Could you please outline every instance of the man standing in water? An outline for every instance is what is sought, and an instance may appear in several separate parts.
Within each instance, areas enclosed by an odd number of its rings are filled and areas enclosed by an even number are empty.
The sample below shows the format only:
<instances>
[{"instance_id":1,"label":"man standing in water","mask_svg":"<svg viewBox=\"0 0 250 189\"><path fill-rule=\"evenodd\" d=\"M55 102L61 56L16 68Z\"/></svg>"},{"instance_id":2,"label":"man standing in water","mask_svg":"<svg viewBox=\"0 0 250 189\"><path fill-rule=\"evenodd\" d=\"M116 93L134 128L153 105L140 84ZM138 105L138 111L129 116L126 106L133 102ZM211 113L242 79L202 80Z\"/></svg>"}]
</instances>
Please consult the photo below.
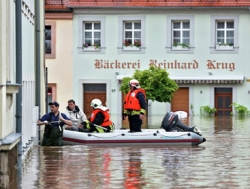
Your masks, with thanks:
<instances>
[{"instance_id":1,"label":"man standing in water","mask_svg":"<svg viewBox=\"0 0 250 189\"><path fill-rule=\"evenodd\" d=\"M129 125L130 129L130 132L141 132L142 118L143 120L144 115L146 112L146 97L145 90L141 88L140 87L139 81L135 79L131 79L129 83L130 90L127 94L125 98L124 105L124 115L125 117L128 116Z\"/></svg>"},{"instance_id":2,"label":"man standing in water","mask_svg":"<svg viewBox=\"0 0 250 189\"><path fill-rule=\"evenodd\" d=\"M41 118L37 121L37 125L45 125L44 138L43 136L42 146L62 146L63 144L63 125L65 124L71 126L72 126L72 122L70 120L64 113L60 113L58 109L59 109L59 105L58 102L54 101L55 102L50 102L49 104L51 112L46 114Z\"/></svg>"}]
</instances>

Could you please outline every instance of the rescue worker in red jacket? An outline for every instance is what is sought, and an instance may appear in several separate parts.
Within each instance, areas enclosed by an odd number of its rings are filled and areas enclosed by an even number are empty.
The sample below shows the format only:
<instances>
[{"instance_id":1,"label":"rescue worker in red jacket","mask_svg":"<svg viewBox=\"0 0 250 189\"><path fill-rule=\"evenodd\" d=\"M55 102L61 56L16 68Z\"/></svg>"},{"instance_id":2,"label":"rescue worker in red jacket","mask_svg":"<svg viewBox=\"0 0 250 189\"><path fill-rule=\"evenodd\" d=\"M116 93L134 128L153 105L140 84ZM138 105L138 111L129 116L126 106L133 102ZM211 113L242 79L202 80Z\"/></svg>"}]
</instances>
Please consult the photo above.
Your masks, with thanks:
<instances>
[{"instance_id":1,"label":"rescue worker in red jacket","mask_svg":"<svg viewBox=\"0 0 250 189\"><path fill-rule=\"evenodd\" d=\"M107 107L103 106L101 100L97 99L93 99L90 106L94 109L92 113L90 118L82 123L83 127L78 128L79 131L86 132L86 128L87 130L87 132L99 132L97 133L104 132L109 132L113 130L114 130L114 124L110 119L109 109Z\"/></svg>"},{"instance_id":2,"label":"rescue worker in red jacket","mask_svg":"<svg viewBox=\"0 0 250 189\"><path fill-rule=\"evenodd\" d=\"M141 128L142 122L144 115L146 112L146 97L145 90L141 88L140 87L139 81L135 79L131 79L129 83L130 90L127 94L125 98L124 105L124 115L125 117L128 116L129 125L130 129L130 132L141 132Z\"/></svg>"}]
</instances>

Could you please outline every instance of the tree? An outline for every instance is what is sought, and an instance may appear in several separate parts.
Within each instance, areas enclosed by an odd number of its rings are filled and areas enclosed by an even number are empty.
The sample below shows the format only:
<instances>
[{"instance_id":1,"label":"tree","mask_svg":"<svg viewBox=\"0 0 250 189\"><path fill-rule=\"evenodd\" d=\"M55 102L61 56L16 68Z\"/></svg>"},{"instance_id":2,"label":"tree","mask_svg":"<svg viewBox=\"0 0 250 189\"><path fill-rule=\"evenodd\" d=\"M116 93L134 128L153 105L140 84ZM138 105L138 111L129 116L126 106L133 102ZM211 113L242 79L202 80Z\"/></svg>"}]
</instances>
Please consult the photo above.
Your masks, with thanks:
<instances>
[{"instance_id":1,"label":"tree","mask_svg":"<svg viewBox=\"0 0 250 189\"><path fill-rule=\"evenodd\" d=\"M122 79L122 83L120 87L120 90L125 93L129 92L129 88L128 84L131 79L137 79L140 83L141 88L145 89L146 93L146 97L147 101L149 99L153 101L164 102L170 102L174 92L178 89L178 87L177 83L173 80L169 78L169 76L168 72L164 69L156 67L150 66L149 69L141 71L142 70L136 70L132 78L130 77L126 77Z\"/></svg>"}]
</instances>

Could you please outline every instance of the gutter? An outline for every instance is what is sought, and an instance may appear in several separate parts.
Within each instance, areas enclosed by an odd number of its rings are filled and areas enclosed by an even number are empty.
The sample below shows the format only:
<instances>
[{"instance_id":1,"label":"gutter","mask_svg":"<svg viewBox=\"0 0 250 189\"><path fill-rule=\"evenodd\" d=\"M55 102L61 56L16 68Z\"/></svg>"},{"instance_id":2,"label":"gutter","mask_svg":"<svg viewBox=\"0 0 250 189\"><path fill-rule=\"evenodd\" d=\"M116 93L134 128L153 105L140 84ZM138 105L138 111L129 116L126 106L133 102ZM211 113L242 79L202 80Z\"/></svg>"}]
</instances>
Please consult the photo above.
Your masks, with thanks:
<instances>
[{"instance_id":1,"label":"gutter","mask_svg":"<svg viewBox=\"0 0 250 189\"><path fill-rule=\"evenodd\" d=\"M22 38L22 0L16 0L16 18L15 16L16 22L16 32L15 30L16 38L16 83L20 85L22 85ZM21 135L22 131L22 86L21 88L20 86L19 91L16 95L16 133L19 133L20 135L20 140L17 147L18 149L18 158L17 162L18 166L18 175L21 176L22 170L22 139Z\"/></svg>"},{"instance_id":2,"label":"gutter","mask_svg":"<svg viewBox=\"0 0 250 189\"><path fill-rule=\"evenodd\" d=\"M40 50L41 52L40 43L41 39L40 34L41 36L40 19L40 0L39 1L35 1L35 49L36 47L35 56L35 92L36 96L35 100L35 104L38 108L38 114L40 117L41 107L41 73L40 69L41 65L41 56ZM38 127L38 144L40 144L40 127Z\"/></svg>"}]
</instances>

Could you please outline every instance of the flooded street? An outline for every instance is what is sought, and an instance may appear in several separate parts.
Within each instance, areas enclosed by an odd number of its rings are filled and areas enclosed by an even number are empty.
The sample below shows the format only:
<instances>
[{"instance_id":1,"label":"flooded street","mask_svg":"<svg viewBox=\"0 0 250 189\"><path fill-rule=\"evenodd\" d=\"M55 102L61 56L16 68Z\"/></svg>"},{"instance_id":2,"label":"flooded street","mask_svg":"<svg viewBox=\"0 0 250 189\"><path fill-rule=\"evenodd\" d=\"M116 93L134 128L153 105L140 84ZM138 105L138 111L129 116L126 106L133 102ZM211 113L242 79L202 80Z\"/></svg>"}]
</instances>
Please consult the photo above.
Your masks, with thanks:
<instances>
[{"instance_id":1,"label":"flooded street","mask_svg":"<svg viewBox=\"0 0 250 189\"><path fill-rule=\"evenodd\" d=\"M198 117L189 117L188 120L181 120L186 124L198 126L203 132L203 136L208 140L196 147L177 147L141 145L111 146L107 145L101 146L82 145L57 147L45 147L35 146L31 151L27 159L23 165L22 179L20 183L21 188L25 189L40 188L76 189L81 188L92 189L124 189L128 188L139 189L150 189L155 188L159 189L176 188L249 188L250 182L249 172L250 162L250 145L249 141L250 127L250 118L224 117L209 118L197 116ZM151 126L151 128L156 128L160 126ZM160 125L162 118L159 118Z\"/></svg>"}]
</instances>

